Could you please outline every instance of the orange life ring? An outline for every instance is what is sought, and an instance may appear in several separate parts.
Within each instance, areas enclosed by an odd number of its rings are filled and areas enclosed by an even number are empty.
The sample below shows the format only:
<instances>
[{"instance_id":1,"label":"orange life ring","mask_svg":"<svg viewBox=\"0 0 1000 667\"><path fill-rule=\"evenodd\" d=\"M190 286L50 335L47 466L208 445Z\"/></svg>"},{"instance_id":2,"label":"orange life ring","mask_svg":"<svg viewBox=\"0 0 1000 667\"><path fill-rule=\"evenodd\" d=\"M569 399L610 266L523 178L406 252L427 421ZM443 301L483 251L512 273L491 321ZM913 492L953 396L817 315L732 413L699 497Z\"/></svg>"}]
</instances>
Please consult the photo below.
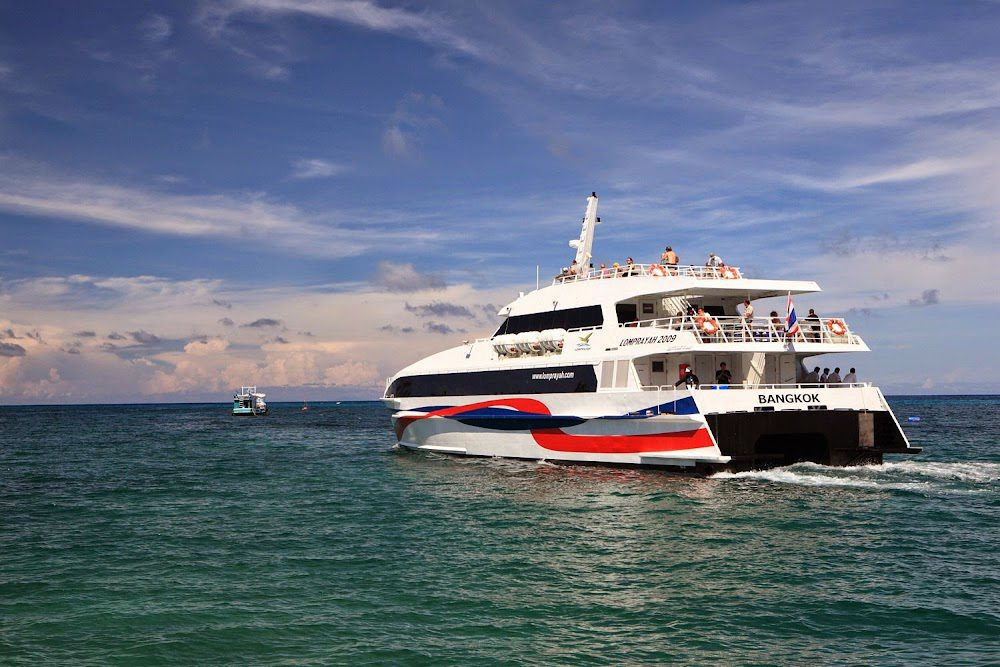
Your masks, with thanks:
<instances>
[{"instance_id":1,"label":"orange life ring","mask_svg":"<svg viewBox=\"0 0 1000 667\"><path fill-rule=\"evenodd\" d=\"M650 275L655 276L666 276L667 274L666 269L662 265L658 264L654 264L650 266L649 271Z\"/></svg>"},{"instance_id":2,"label":"orange life ring","mask_svg":"<svg viewBox=\"0 0 1000 667\"><path fill-rule=\"evenodd\" d=\"M722 269L721 274L723 278L730 279L738 279L741 277L737 267L727 266Z\"/></svg>"},{"instance_id":3,"label":"orange life ring","mask_svg":"<svg viewBox=\"0 0 1000 667\"><path fill-rule=\"evenodd\" d=\"M700 328L705 334L712 335L718 332L719 328L717 323L714 319L710 318L705 318L699 325Z\"/></svg>"},{"instance_id":4,"label":"orange life ring","mask_svg":"<svg viewBox=\"0 0 1000 667\"><path fill-rule=\"evenodd\" d=\"M847 332L846 326L842 320L838 319L831 319L827 321L827 327L832 334L839 336L844 336Z\"/></svg>"}]
</instances>

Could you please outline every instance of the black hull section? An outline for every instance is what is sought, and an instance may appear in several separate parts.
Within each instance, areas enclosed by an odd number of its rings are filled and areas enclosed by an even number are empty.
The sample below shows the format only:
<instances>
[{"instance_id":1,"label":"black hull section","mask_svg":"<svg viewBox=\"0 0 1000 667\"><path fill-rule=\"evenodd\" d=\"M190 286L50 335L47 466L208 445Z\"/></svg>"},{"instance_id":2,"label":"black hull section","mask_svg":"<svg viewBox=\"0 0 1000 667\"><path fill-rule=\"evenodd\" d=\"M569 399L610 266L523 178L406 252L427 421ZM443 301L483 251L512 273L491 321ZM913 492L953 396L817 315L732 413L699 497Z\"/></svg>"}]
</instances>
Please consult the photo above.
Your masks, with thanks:
<instances>
[{"instance_id":1,"label":"black hull section","mask_svg":"<svg viewBox=\"0 0 1000 667\"><path fill-rule=\"evenodd\" d=\"M921 449L908 447L904 436L890 413L883 411L821 410L712 414L705 416L718 444L722 454L733 458L725 469L737 471L770 468L806 461L831 466L849 466L881 463L885 453L919 453Z\"/></svg>"}]
</instances>

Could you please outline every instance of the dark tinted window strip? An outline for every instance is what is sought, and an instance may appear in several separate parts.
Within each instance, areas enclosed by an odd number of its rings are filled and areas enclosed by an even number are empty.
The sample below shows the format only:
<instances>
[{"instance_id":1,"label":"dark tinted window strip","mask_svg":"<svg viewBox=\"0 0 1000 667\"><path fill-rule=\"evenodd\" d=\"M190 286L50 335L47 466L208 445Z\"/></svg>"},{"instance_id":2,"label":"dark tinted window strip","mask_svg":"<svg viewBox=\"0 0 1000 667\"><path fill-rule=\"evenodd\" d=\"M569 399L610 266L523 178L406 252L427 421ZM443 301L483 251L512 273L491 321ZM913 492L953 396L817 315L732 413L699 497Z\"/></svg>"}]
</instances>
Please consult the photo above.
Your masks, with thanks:
<instances>
[{"instance_id":1,"label":"dark tinted window strip","mask_svg":"<svg viewBox=\"0 0 1000 667\"><path fill-rule=\"evenodd\" d=\"M566 393L596 392L597 382L594 367L589 365L555 367L438 374L400 377L393 381L387 393L387 397L448 396Z\"/></svg>"},{"instance_id":2,"label":"dark tinted window strip","mask_svg":"<svg viewBox=\"0 0 1000 667\"><path fill-rule=\"evenodd\" d=\"M528 314L509 317L504 321L494 335L511 334L557 328L570 329L601 326L603 322L602 308L598 305Z\"/></svg>"}]
</instances>

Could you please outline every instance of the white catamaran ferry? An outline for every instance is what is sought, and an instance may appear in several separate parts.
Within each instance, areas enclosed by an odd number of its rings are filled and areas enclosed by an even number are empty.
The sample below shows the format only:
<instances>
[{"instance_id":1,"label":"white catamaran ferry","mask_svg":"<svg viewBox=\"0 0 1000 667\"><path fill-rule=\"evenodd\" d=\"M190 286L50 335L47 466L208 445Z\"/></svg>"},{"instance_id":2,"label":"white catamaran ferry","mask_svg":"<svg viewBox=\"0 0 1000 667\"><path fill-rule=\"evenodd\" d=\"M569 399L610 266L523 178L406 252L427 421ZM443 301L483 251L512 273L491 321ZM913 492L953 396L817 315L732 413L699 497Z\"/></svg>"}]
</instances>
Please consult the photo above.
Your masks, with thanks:
<instances>
[{"instance_id":1,"label":"white catamaran ferry","mask_svg":"<svg viewBox=\"0 0 1000 667\"><path fill-rule=\"evenodd\" d=\"M879 388L868 382L820 384L808 373L804 361L821 354L870 351L866 343L839 318L790 323L791 318L742 317L736 306L748 300L813 293L821 290L813 281L751 279L743 276L738 267L629 264L611 269L585 270L556 277L552 284L523 295L499 311L506 318L492 337L467 342L416 362L388 380L383 400L390 409L398 442L402 447L450 454L531 459L559 462L661 466L700 471L757 469L805 461L837 466L879 463L885 453L918 453L908 442ZM590 267L598 199L596 193L589 198L580 236L569 244L577 250L574 266ZM731 376L725 384L714 384L723 363Z\"/></svg>"}]
</instances>

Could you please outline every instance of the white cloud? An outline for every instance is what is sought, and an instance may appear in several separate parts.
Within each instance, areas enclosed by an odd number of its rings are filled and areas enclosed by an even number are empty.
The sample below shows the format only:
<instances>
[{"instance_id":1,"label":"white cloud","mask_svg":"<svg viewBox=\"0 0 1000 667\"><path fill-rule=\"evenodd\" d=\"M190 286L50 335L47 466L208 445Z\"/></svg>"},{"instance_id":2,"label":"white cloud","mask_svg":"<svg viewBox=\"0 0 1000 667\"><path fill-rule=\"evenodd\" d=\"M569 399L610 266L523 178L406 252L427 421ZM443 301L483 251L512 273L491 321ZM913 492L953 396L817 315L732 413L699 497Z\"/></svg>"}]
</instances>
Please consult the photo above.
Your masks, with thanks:
<instances>
[{"instance_id":1,"label":"white cloud","mask_svg":"<svg viewBox=\"0 0 1000 667\"><path fill-rule=\"evenodd\" d=\"M388 126L383 133L382 138L382 148L385 153L393 157L402 158L409 157L412 153L411 143L402 129L398 124L393 123Z\"/></svg>"},{"instance_id":2,"label":"white cloud","mask_svg":"<svg viewBox=\"0 0 1000 667\"><path fill-rule=\"evenodd\" d=\"M412 36L431 45L471 55L480 55L479 48L456 31L447 17L427 11L418 13L397 7L384 7L368 0L229 0L204 4L199 19L214 34L224 34L232 17L304 16L341 22L370 30Z\"/></svg>"},{"instance_id":3,"label":"white cloud","mask_svg":"<svg viewBox=\"0 0 1000 667\"><path fill-rule=\"evenodd\" d=\"M167 40L173 34L173 27L172 23L168 17L158 14L151 14L142 21L140 25L140 30L143 37L146 41L152 44L158 44Z\"/></svg>"},{"instance_id":4,"label":"white cloud","mask_svg":"<svg viewBox=\"0 0 1000 667\"><path fill-rule=\"evenodd\" d=\"M229 347L229 342L221 338L212 338L210 339L193 341L184 346L184 352L189 355L204 356L216 354L225 350Z\"/></svg>"},{"instance_id":5,"label":"white cloud","mask_svg":"<svg viewBox=\"0 0 1000 667\"><path fill-rule=\"evenodd\" d=\"M347 167L322 159L315 158L311 159L301 159L297 160L292 163L293 171L290 178L297 180L306 180L311 179L326 178L342 174L347 171Z\"/></svg>"},{"instance_id":6,"label":"white cloud","mask_svg":"<svg viewBox=\"0 0 1000 667\"><path fill-rule=\"evenodd\" d=\"M401 227L387 228L372 224L347 228L341 222L363 220L369 223L378 221L380 216L390 220L400 217L400 213L369 211L354 213L346 211L324 214L307 214L294 205L278 202L261 193L200 195L167 193L149 189L53 176L29 169L19 170L16 164L7 161L8 170L0 173L0 210L48 218L78 221L176 236L224 238L239 243L265 244L289 252L332 258L355 255L392 241L411 242L431 239L437 232Z\"/></svg>"}]
</instances>

